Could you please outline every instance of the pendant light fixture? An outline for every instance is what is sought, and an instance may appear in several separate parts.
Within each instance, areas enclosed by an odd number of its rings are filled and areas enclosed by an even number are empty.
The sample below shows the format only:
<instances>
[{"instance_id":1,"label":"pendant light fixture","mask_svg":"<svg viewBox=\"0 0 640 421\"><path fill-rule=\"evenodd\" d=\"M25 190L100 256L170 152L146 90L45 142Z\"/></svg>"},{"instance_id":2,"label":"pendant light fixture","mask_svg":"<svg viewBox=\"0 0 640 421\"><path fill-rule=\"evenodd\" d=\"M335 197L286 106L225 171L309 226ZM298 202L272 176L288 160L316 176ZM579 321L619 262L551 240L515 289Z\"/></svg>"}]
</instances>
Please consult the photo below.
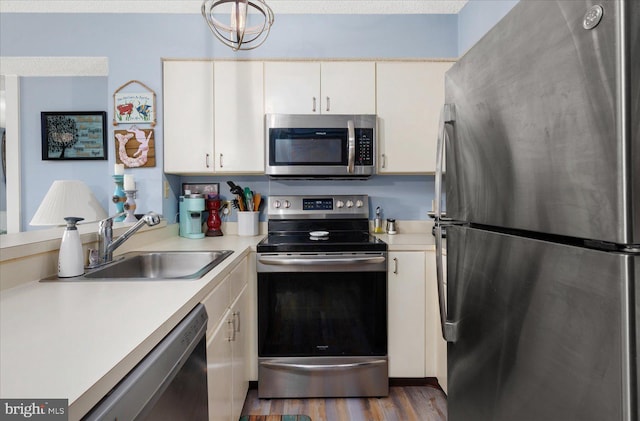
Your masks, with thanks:
<instances>
[{"instance_id":1,"label":"pendant light fixture","mask_svg":"<svg viewBox=\"0 0 640 421\"><path fill-rule=\"evenodd\" d=\"M269 34L274 18L271 8L262 0L205 0L202 5L201 12L213 34L222 42L235 51L255 49L265 41ZM261 23L248 27L248 15L251 8ZM227 15L231 18L228 25L221 22L216 16L223 16Z\"/></svg>"}]
</instances>

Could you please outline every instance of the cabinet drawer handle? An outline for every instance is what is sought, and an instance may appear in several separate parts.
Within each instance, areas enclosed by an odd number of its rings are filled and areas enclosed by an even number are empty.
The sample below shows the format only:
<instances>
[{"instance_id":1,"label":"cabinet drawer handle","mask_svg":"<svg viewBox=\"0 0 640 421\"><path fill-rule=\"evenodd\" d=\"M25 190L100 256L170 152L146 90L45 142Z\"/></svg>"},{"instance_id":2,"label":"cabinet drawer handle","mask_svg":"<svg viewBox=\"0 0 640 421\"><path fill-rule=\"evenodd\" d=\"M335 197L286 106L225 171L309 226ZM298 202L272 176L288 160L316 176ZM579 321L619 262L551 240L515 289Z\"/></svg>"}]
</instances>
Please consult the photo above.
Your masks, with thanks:
<instances>
[{"instance_id":1,"label":"cabinet drawer handle","mask_svg":"<svg viewBox=\"0 0 640 421\"><path fill-rule=\"evenodd\" d=\"M209 161L210 156L207 152L205 162L206 168L210 168Z\"/></svg>"},{"instance_id":2,"label":"cabinet drawer handle","mask_svg":"<svg viewBox=\"0 0 640 421\"><path fill-rule=\"evenodd\" d=\"M327 112L330 111L330 97L327 96L326 99L326 110Z\"/></svg>"},{"instance_id":3,"label":"cabinet drawer handle","mask_svg":"<svg viewBox=\"0 0 640 421\"><path fill-rule=\"evenodd\" d=\"M381 168L382 166L382 168L386 168L386 156L385 154L381 154L382 162Z\"/></svg>"},{"instance_id":4,"label":"cabinet drawer handle","mask_svg":"<svg viewBox=\"0 0 640 421\"><path fill-rule=\"evenodd\" d=\"M316 112L316 97L313 97L312 102L312 112Z\"/></svg>"},{"instance_id":5,"label":"cabinet drawer handle","mask_svg":"<svg viewBox=\"0 0 640 421\"><path fill-rule=\"evenodd\" d=\"M394 274L398 274L398 260L397 258L393 258L394 266L393 274L394 272Z\"/></svg>"},{"instance_id":6,"label":"cabinet drawer handle","mask_svg":"<svg viewBox=\"0 0 640 421\"><path fill-rule=\"evenodd\" d=\"M220 157L220 167L221 169L224 165L223 164L223 155L221 152Z\"/></svg>"}]
</instances>

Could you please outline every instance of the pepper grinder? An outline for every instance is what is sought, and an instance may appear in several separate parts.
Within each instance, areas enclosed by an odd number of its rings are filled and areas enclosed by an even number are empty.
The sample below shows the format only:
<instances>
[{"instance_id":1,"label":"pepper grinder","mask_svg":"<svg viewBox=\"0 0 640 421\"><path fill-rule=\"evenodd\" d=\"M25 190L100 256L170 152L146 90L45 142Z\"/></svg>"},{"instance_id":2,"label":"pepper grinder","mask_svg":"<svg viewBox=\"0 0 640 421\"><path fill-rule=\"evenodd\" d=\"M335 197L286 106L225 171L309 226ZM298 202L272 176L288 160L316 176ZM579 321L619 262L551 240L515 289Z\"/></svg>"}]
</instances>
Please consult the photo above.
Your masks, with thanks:
<instances>
[{"instance_id":1,"label":"pepper grinder","mask_svg":"<svg viewBox=\"0 0 640 421\"><path fill-rule=\"evenodd\" d=\"M389 218L387 220L387 234L392 235L396 234L397 232L395 219Z\"/></svg>"}]
</instances>

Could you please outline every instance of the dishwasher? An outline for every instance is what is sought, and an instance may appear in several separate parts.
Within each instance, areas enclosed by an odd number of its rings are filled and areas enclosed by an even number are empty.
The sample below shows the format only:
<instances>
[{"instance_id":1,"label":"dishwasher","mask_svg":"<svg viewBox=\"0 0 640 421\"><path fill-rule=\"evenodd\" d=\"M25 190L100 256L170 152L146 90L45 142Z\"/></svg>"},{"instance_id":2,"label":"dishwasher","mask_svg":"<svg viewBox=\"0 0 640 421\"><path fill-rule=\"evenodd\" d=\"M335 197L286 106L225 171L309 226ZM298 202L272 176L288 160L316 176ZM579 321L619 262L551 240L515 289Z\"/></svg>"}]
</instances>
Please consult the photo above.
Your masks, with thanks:
<instances>
[{"instance_id":1,"label":"dishwasher","mask_svg":"<svg viewBox=\"0 0 640 421\"><path fill-rule=\"evenodd\" d=\"M148 420L195 421L208 419L208 405L206 351L206 338L207 314L203 305L199 304L122 380L82 419L84 420Z\"/></svg>"}]
</instances>

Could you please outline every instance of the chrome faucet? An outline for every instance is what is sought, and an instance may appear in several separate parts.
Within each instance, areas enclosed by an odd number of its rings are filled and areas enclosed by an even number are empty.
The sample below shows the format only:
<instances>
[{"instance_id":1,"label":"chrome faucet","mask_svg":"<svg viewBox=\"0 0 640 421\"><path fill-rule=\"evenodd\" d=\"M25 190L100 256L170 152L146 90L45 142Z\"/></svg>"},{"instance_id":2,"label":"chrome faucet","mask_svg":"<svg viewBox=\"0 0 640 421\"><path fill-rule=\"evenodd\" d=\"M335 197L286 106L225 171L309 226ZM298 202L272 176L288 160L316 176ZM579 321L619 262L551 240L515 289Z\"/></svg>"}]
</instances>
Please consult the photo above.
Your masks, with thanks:
<instances>
[{"instance_id":1,"label":"chrome faucet","mask_svg":"<svg viewBox=\"0 0 640 421\"><path fill-rule=\"evenodd\" d=\"M113 242L113 223L114 219L126 213L124 211L99 222L98 231L98 248L97 253L90 251L89 256L89 269L98 267L110 263L113 259L113 252L144 225L153 226L160 223L160 216L154 212L149 212L140 219L123 234Z\"/></svg>"}]
</instances>

